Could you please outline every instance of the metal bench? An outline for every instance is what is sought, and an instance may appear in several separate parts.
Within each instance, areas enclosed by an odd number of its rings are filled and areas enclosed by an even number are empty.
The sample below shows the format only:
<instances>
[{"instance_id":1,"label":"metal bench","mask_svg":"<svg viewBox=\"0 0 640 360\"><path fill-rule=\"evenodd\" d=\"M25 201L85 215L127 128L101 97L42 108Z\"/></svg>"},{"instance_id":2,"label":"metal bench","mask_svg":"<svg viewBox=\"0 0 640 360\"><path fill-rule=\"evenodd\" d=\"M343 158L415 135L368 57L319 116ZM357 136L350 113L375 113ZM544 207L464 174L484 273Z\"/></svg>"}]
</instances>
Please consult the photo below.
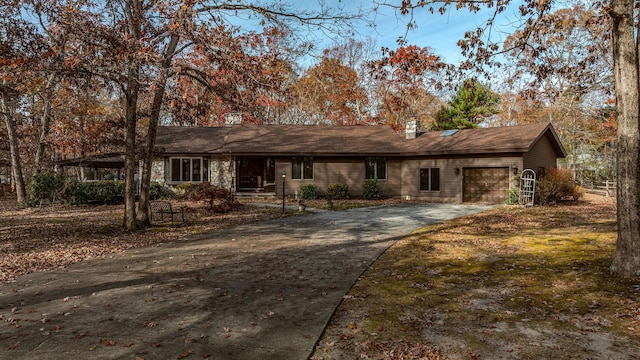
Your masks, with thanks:
<instances>
[{"instance_id":1,"label":"metal bench","mask_svg":"<svg viewBox=\"0 0 640 360\"><path fill-rule=\"evenodd\" d=\"M185 224L184 215L184 208L180 207L176 209L173 208L170 202L166 201L152 201L149 206L150 210L150 219L152 223L155 215L160 217L160 221L164 223L164 216L166 215L171 217L171 224L175 223L174 222L174 215L180 215L182 223L180 224Z\"/></svg>"}]
</instances>

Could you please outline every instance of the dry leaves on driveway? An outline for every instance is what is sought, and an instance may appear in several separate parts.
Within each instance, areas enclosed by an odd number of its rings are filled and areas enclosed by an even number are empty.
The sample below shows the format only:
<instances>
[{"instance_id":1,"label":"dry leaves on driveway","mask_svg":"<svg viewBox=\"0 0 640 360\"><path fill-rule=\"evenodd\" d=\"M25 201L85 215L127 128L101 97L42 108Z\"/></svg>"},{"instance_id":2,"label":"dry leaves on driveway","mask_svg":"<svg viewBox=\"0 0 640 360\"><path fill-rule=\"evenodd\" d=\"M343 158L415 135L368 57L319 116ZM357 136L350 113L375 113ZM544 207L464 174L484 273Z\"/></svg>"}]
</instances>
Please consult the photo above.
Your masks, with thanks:
<instances>
[{"instance_id":1,"label":"dry leaves on driveway","mask_svg":"<svg viewBox=\"0 0 640 360\"><path fill-rule=\"evenodd\" d=\"M22 274L56 268L61 268L73 263L155 243L177 240L189 235L229 226L258 221L282 216L281 210L244 205L237 211L224 214L210 214L201 203L183 202L175 205L187 206L186 217L188 226L162 226L136 232L127 232L122 228L123 205L81 207L61 205L48 206L40 208L21 208L14 200L7 197L0 197L0 281L9 281Z\"/></svg>"}]
</instances>

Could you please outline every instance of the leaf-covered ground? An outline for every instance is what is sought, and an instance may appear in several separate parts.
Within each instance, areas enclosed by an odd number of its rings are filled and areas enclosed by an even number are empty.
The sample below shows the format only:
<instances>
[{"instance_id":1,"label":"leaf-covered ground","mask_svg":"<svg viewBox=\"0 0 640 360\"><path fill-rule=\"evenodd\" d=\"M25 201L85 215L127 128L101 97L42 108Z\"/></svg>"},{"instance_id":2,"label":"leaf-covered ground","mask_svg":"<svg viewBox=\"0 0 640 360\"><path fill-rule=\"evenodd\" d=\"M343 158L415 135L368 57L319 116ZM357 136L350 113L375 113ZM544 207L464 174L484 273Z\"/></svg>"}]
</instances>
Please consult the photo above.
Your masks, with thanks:
<instances>
[{"instance_id":1,"label":"leaf-covered ground","mask_svg":"<svg viewBox=\"0 0 640 360\"><path fill-rule=\"evenodd\" d=\"M185 206L186 226L173 226L169 223L164 223L140 232L127 232L122 228L123 205L103 206L78 206L59 205L30 208L19 207L13 198L0 196L0 281L10 281L17 276L31 272L64 267L73 263L125 250L173 240L193 234L230 226L281 217L283 213L279 207L255 206L263 203L281 204L281 199L273 198L251 198L241 199L242 205L239 210L224 214L207 211L205 202L172 201L173 206ZM382 205L401 201L392 199L372 201L362 200L344 200L336 201L336 206L347 208ZM308 201L307 206L322 209L326 207L326 200ZM298 203L293 199L287 199L287 206L292 206ZM287 216L296 214L295 210L287 210Z\"/></svg>"},{"instance_id":2,"label":"leaf-covered ground","mask_svg":"<svg viewBox=\"0 0 640 360\"><path fill-rule=\"evenodd\" d=\"M381 256L346 295L331 321L312 358L316 360L327 359L640 359L640 280L615 280L608 273L616 238L615 208L611 200L591 197L575 205L526 208L506 207L428 227L400 241Z\"/></svg>"},{"instance_id":3,"label":"leaf-covered ground","mask_svg":"<svg viewBox=\"0 0 640 360\"><path fill-rule=\"evenodd\" d=\"M18 206L14 199L7 197L0 197L0 281L10 281L17 276L31 272L63 267L73 263L125 250L173 240L193 234L229 226L263 220L283 216L280 209L244 205L237 211L224 214L208 212L203 203L183 202L174 202L174 205L186 206L185 215L187 226L173 226L169 223L160 224L143 231L133 232L124 231L122 225L123 205L82 207L57 205L38 208L23 208Z\"/></svg>"}]
</instances>

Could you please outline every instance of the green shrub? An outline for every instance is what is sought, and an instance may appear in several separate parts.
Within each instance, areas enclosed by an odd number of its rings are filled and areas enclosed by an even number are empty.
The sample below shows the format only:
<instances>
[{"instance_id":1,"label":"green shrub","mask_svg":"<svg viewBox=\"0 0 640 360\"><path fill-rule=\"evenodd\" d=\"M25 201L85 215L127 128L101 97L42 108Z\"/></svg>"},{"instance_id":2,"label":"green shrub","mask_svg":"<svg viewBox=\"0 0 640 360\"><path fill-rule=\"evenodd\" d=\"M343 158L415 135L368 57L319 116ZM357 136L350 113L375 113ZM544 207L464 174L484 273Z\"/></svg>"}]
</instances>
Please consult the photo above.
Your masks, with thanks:
<instances>
[{"instance_id":1,"label":"green shrub","mask_svg":"<svg viewBox=\"0 0 640 360\"><path fill-rule=\"evenodd\" d=\"M76 180L68 180L66 184L65 189L62 196L65 202L75 205L86 204L88 200L83 190L83 183Z\"/></svg>"},{"instance_id":2,"label":"green shrub","mask_svg":"<svg viewBox=\"0 0 640 360\"><path fill-rule=\"evenodd\" d=\"M299 191L299 197L300 199L311 200L317 199L319 196L319 187L313 184L305 184L300 186Z\"/></svg>"},{"instance_id":3,"label":"green shrub","mask_svg":"<svg viewBox=\"0 0 640 360\"><path fill-rule=\"evenodd\" d=\"M175 197L176 193L170 188L162 185L156 182L152 182L150 188L150 200L170 199Z\"/></svg>"},{"instance_id":4,"label":"green shrub","mask_svg":"<svg viewBox=\"0 0 640 360\"><path fill-rule=\"evenodd\" d=\"M190 199L193 201L205 201L209 206L209 210L216 212L228 212L238 208L239 204L236 199L234 194L225 188L217 187L208 183L204 183L193 186L190 192Z\"/></svg>"},{"instance_id":5,"label":"green shrub","mask_svg":"<svg viewBox=\"0 0 640 360\"><path fill-rule=\"evenodd\" d=\"M517 205L519 202L519 198L518 191L514 190L515 189L511 189L508 191L507 198L505 201L505 204L508 205Z\"/></svg>"},{"instance_id":6,"label":"green shrub","mask_svg":"<svg viewBox=\"0 0 640 360\"><path fill-rule=\"evenodd\" d=\"M326 194L327 198L334 199L348 199L349 197L349 185L347 184L331 184L327 186Z\"/></svg>"},{"instance_id":7,"label":"green shrub","mask_svg":"<svg viewBox=\"0 0 640 360\"><path fill-rule=\"evenodd\" d=\"M90 203L101 204L109 204L122 203L124 198L124 181L118 181L106 180L104 181L78 182L69 182L65 190L64 197L66 201L72 204L86 204Z\"/></svg>"},{"instance_id":8,"label":"green shrub","mask_svg":"<svg viewBox=\"0 0 640 360\"><path fill-rule=\"evenodd\" d=\"M366 199L379 199L380 197L380 189L379 184L377 179L367 179L364 184L362 192L363 197Z\"/></svg>"},{"instance_id":9,"label":"green shrub","mask_svg":"<svg viewBox=\"0 0 640 360\"><path fill-rule=\"evenodd\" d=\"M571 171L566 169L556 169L552 168L546 170L544 176L540 180L536 182L535 197L536 202L542 205L563 200L571 199L576 201L584 195L584 189L576 185Z\"/></svg>"},{"instance_id":10,"label":"green shrub","mask_svg":"<svg viewBox=\"0 0 640 360\"><path fill-rule=\"evenodd\" d=\"M65 178L61 175L48 172L41 172L34 175L28 186L29 199L28 199L27 204L31 206L42 205L46 203L52 203L61 199L65 190L65 184L66 186Z\"/></svg>"}]
</instances>

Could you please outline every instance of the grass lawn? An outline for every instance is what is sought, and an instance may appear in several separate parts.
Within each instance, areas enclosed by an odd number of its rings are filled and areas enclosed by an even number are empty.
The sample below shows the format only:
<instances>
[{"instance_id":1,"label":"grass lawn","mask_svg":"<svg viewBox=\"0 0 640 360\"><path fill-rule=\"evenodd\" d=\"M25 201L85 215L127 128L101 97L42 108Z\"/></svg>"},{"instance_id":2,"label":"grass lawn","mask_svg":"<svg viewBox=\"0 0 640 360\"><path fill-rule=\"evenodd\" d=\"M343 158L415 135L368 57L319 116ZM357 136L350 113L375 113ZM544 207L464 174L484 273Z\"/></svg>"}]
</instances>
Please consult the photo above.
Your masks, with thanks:
<instances>
[{"instance_id":1,"label":"grass lawn","mask_svg":"<svg viewBox=\"0 0 640 360\"><path fill-rule=\"evenodd\" d=\"M577 204L528 208L506 207L424 228L394 245L382 255L345 296L311 359L636 359L640 359L640 279L622 280L611 277L608 270L614 251L616 235L615 207L612 201L590 197Z\"/></svg>"}]
</instances>

